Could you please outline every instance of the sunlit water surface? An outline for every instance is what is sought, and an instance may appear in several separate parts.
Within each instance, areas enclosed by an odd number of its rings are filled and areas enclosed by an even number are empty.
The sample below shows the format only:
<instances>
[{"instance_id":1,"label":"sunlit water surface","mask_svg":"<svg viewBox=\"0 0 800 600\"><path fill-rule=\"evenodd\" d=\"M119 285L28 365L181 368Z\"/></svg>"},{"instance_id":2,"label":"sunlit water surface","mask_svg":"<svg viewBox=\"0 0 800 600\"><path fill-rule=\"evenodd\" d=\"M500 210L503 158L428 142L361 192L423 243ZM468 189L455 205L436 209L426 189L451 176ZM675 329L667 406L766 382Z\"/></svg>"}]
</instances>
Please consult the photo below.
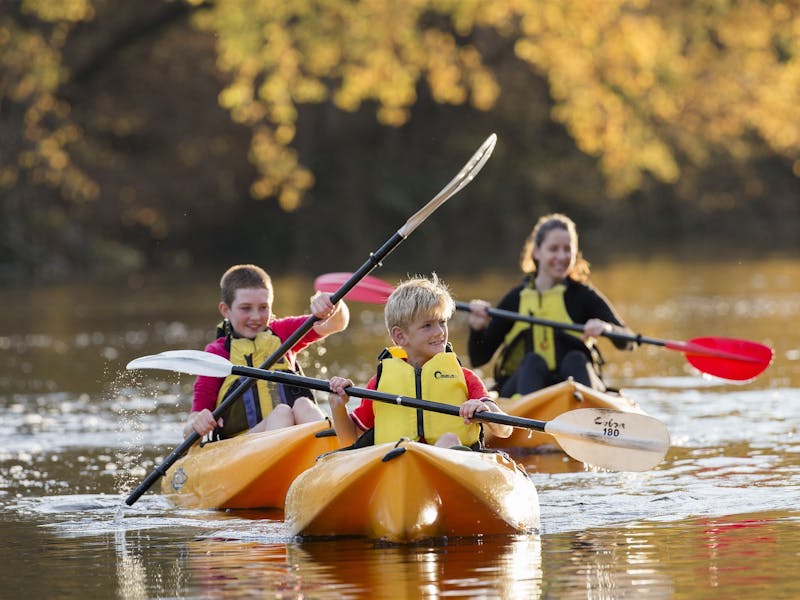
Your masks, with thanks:
<instances>
[{"instance_id":1,"label":"sunlit water surface","mask_svg":"<svg viewBox=\"0 0 800 600\"><path fill-rule=\"evenodd\" d=\"M211 334L216 316L213 286L167 281L133 282L121 302L118 291L84 286L0 292L0 300L22 310L0 322L0 590L11 597L70 597L171 598L183 597L376 598L793 598L800 597L800 578L795 574L800 554L800 333L790 326L800 313L800 278L788 278L786 263L729 266L728 277L716 280L719 265L676 288L671 265L635 265L596 273L595 279L634 328L654 337L685 339L698 335L724 335L760 341L776 348L775 363L757 380L740 384L699 376L678 352L648 346L626 355L604 347L607 378L670 428L672 446L663 464L645 473L599 472L559 455L521 457L540 493L542 528L539 535L439 541L400 547L359 540L299 541L286 534L279 511L194 511L174 509L154 489L129 508L122 501L176 444L191 394L192 378L160 371L128 373L123 364L137 356L175 348L201 348ZM362 382L370 375L376 351L385 341L379 307L354 304L351 329L304 356L307 374L324 377L340 372ZM312 284L306 279L278 281L278 313L302 312ZM449 282L462 299L479 296L495 301L505 287L489 278L479 283ZM450 335L460 351L466 338L463 317L455 316ZM59 316L39 311L56 298L65 311ZM177 308L174 297L190 299Z\"/></svg>"}]
</instances>

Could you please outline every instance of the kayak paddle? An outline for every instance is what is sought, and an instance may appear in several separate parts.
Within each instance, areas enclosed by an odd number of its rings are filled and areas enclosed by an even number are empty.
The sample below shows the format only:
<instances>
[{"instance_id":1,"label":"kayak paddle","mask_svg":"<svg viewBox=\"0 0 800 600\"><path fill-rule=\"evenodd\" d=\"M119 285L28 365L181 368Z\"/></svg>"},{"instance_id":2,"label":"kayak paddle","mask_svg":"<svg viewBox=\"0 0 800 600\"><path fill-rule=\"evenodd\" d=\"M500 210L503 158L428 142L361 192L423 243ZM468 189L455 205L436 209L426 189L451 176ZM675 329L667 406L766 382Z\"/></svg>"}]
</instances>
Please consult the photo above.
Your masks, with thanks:
<instances>
[{"instance_id":1,"label":"kayak paddle","mask_svg":"<svg viewBox=\"0 0 800 600\"><path fill-rule=\"evenodd\" d=\"M700 337L685 341L667 340L614 331L601 334L611 339L628 341L659 346L684 353L686 360L699 371L724 379L739 381L749 380L759 375L771 364L773 357L773 350L766 345L751 341L724 337ZM394 289L392 285L374 277L367 277L347 294L350 300L372 303L384 303ZM494 317L531 323L561 329L583 332L585 328L582 324L563 323L495 308L487 308L488 314ZM350 274L347 273L330 273L316 277L315 288L323 292L336 286L338 282ZM469 303L456 301L456 309L463 311L471 311Z\"/></svg>"},{"instance_id":2,"label":"kayak paddle","mask_svg":"<svg viewBox=\"0 0 800 600\"><path fill-rule=\"evenodd\" d=\"M369 259L334 290L330 298L332 303L336 304L362 279L370 272L424 221L445 202L470 183L490 157L496 144L497 138L496 134L491 134L482 144L452 180L432 199L412 216L377 250L370 254ZM193 446L201 437L193 430L190 435L166 457L128 497L125 502L129 507L162 476L166 473L167 469ZM311 314L307 320L274 351L260 366L263 369L269 368L300 341L310 330L319 318ZM216 420L226 412L228 408L256 383L254 378L244 378L231 387L223 400L212 413Z\"/></svg>"},{"instance_id":3,"label":"kayak paddle","mask_svg":"<svg viewBox=\"0 0 800 600\"><path fill-rule=\"evenodd\" d=\"M484 411L476 414L475 419L543 432L553 436L567 454L581 462L601 468L618 471L642 471L651 469L662 461L670 445L669 433L663 423L650 416L607 409L579 409L566 412L549 422ZM215 354L193 350L176 350L135 359L127 365L128 369L160 369L196 375L226 377L232 374L330 392L328 381L288 373L236 365ZM356 387L350 387L345 390L351 396L457 416L460 410L456 406Z\"/></svg>"}]
</instances>

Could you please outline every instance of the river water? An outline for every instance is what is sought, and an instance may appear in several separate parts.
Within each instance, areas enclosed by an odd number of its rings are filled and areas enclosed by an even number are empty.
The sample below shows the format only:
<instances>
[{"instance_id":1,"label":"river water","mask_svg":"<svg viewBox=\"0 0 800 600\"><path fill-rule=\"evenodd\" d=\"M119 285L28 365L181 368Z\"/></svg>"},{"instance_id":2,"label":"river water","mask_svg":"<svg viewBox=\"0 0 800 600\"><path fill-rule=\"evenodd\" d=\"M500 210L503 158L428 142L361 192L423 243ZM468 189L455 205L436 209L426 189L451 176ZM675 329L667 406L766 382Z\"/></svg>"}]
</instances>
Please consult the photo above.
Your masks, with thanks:
<instances>
[{"instance_id":1,"label":"river water","mask_svg":"<svg viewBox=\"0 0 800 600\"><path fill-rule=\"evenodd\" d=\"M200 598L257 597L290 598L800 598L800 435L800 272L792 260L776 260L691 266L667 262L633 263L595 271L592 281L610 297L632 328L649 337L685 340L706 334L756 340L775 348L775 362L755 380L737 384L700 375L679 352L648 345L626 354L601 341L607 362L605 377L669 427L673 444L663 464L645 473L602 473L560 456L530 457L524 462L540 494L542 528L538 535L387 546L364 540L301 541L286 535L279 511L195 511L174 509L153 489L129 508L122 501L179 442L180 429L190 402L192 377L160 371L126 372L123 366L134 357L170 349L204 347L216 322L216 273L196 274L191 280L155 275L116 282L0 290L0 425L0 597ZM381 307L352 303L352 326L303 357L308 376L344 374L363 384L372 372L375 354L385 343ZM481 297L495 302L513 282L513 276L447 280L459 300ZM305 310L313 277L277 279L276 313L283 315ZM451 322L451 340L463 351L467 330L463 314ZM397 278L377 270L374 274L396 284Z\"/></svg>"}]
</instances>

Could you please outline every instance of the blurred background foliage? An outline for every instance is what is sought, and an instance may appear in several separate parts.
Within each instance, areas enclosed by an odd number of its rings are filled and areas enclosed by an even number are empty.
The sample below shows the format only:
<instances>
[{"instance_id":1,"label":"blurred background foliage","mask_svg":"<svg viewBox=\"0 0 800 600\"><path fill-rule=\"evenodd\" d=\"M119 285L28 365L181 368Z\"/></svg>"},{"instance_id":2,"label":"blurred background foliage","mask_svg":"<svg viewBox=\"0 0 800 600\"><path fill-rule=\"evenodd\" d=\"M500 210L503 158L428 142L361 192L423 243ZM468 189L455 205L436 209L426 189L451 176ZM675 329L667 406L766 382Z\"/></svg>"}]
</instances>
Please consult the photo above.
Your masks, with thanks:
<instances>
[{"instance_id":1,"label":"blurred background foliage","mask_svg":"<svg viewBox=\"0 0 800 600\"><path fill-rule=\"evenodd\" d=\"M354 269L458 171L489 133L496 132L500 142L481 175L421 227L391 264L394 271L467 273L485 269L514 269L523 239L540 213L564 210L577 221L589 259L600 262L631 253L706 258L779 252L794 255L800 248L800 0L182 0L3 0L0 10L0 280L27 282L166 268L223 267L233 261L257 261L272 271L317 272Z\"/></svg>"}]
</instances>

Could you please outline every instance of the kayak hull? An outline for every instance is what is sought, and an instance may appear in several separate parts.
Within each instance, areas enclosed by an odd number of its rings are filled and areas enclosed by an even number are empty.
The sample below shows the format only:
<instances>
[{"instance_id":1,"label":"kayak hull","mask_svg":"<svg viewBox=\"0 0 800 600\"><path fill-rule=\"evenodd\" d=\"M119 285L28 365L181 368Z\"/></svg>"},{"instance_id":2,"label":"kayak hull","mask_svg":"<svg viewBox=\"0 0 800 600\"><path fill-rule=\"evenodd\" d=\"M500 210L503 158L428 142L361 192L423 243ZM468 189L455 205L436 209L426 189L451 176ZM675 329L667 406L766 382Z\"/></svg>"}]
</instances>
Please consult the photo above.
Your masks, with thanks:
<instances>
[{"instance_id":1,"label":"kayak hull","mask_svg":"<svg viewBox=\"0 0 800 600\"><path fill-rule=\"evenodd\" d=\"M162 480L162 494L175 505L185 508L204 509L228 509L283 508L287 490L294 479L303 471L313 465L318 456L339 448L339 442L326 420L274 430L243 435L203 445L196 445L170 468Z\"/></svg>"},{"instance_id":2,"label":"kayak hull","mask_svg":"<svg viewBox=\"0 0 800 600\"><path fill-rule=\"evenodd\" d=\"M361 536L397 543L413 542L429 538L527 533L539 528L539 504L535 487L522 468L504 454L448 449L402 440L400 442L338 452L320 458L315 466L298 476L287 492L285 522L291 534L307 537L328 536Z\"/></svg>"}]
</instances>

